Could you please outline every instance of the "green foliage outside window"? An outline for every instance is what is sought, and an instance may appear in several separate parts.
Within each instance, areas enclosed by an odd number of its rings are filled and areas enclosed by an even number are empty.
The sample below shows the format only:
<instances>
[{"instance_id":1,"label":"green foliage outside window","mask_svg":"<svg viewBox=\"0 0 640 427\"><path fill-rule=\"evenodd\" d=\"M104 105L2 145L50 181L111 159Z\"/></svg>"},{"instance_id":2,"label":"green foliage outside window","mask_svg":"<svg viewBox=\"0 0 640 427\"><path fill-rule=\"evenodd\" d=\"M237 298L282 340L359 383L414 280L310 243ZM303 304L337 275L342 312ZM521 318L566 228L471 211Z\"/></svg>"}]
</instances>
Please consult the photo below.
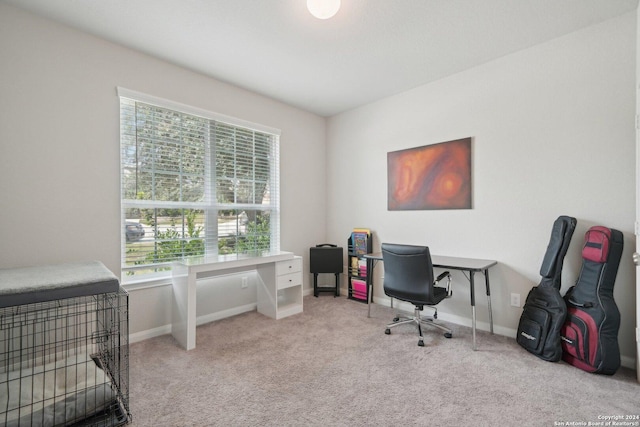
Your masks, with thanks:
<instances>
[{"instance_id":1,"label":"green foliage outside window","mask_svg":"<svg viewBox=\"0 0 640 427\"><path fill-rule=\"evenodd\" d=\"M185 217L187 228L186 233L181 233L176 230L175 226L164 231L157 231L154 251L147 254L144 263L161 263L173 261L183 257L204 255L205 251L204 240L198 238L204 227L195 225L196 214L196 210L188 210Z\"/></svg>"}]
</instances>

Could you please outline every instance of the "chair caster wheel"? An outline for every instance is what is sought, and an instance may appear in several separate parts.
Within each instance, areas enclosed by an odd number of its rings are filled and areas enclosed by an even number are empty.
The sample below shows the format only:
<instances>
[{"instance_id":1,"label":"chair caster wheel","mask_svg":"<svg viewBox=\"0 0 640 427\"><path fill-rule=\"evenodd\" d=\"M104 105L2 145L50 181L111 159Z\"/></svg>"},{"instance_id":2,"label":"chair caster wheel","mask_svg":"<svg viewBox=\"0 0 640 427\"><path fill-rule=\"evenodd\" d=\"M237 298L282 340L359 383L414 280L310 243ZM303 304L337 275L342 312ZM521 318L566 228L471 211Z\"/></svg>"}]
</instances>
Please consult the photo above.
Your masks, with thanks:
<instances>
[{"instance_id":1,"label":"chair caster wheel","mask_svg":"<svg viewBox=\"0 0 640 427\"><path fill-rule=\"evenodd\" d=\"M394 319L393 317L393 322L398 322L399 321L399 317L395 317Z\"/></svg>"},{"instance_id":2,"label":"chair caster wheel","mask_svg":"<svg viewBox=\"0 0 640 427\"><path fill-rule=\"evenodd\" d=\"M391 332L389 328L385 329L385 334L390 335Z\"/></svg>"},{"instance_id":3,"label":"chair caster wheel","mask_svg":"<svg viewBox=\"0 0 640 427\"><path fill-rule=\"evenodd\" d=\"M424 347L424 342L421 340L418 341L418 346L423 347Z\"/></svg>"},{"instance_id":4,"label":"chair caster wheel","mask_svg":"<svg viewBox=\"0 0 640 427\"><path fill-rule=\"evenodd\" d=\"M444 332L444 337L447 338L452 338L452 333L446 332L445 334Z\"/></svg>"},{"instance_id":5,"label":"chair caster wheel","mask_svg":"<svg viewBox=\"0 0 640 427\"><path fill-rule=\"evenodd\" d=\"M438 312L434 313L433 318L436 319L437 319L437 313Z\"/></svg>"}]
</instances>

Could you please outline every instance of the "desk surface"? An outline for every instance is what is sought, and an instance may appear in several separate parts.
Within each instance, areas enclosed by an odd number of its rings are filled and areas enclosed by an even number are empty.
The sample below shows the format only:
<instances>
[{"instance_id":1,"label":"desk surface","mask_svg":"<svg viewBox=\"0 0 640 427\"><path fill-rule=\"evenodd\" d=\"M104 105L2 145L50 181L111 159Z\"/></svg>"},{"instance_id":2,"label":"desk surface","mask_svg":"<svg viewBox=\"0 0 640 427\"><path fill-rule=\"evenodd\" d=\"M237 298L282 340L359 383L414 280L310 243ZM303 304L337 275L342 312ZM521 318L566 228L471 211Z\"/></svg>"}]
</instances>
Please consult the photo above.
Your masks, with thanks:
<instances>
[{"instance_id":1,"label":"desk surface","mask_svg":"<svg viewBox=\"0 0 640 427\"><path fill-rule=\"evenodd\" d=\"M433 267L447 268L471 271L482 271L486 270L492 266L497 264L497 261L480 259L435 255L431 255ZM364 254L363 257L375 260L383 260L382 252L375 252L377 253Z\"/></svg>"},{"instance_id":2,"label":"desk surface","mask_svg":"<svg viewBox=\"0 0 640 427\"><path fill-rule=\"evenodd\" d=\"M188 257L178 261L174 261L174 265L185 267L191 271L211 271L232 269L241 267L254 266L261 264L283 261L294 258L293 252L279 251L266 252L256 252L244 254L233 254L213 256Z\"/></svg>"}]
</instances>

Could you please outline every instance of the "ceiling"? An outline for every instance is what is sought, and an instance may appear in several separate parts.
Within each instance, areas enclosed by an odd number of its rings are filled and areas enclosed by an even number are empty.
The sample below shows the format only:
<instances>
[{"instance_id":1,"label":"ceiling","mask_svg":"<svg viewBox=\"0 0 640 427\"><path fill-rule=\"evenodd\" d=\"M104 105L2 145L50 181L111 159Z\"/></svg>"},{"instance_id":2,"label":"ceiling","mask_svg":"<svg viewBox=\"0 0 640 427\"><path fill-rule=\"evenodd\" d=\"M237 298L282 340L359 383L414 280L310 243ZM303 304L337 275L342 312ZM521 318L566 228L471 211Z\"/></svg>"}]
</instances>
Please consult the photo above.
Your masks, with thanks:
<instances>
[{"instance_id":1,"label":"ceiling","mask_svg":"<svg viewBox=\"0 0 640 427\"><path fill-rule=\"evenodd\" d=\"M330 116L391 95L402 92L554 38L635 10L639 0L343 0L338 14L329 20L319 20L309 14L304 0L0 0L112 41L323 116Z\"/></svg>"}]
</instances>

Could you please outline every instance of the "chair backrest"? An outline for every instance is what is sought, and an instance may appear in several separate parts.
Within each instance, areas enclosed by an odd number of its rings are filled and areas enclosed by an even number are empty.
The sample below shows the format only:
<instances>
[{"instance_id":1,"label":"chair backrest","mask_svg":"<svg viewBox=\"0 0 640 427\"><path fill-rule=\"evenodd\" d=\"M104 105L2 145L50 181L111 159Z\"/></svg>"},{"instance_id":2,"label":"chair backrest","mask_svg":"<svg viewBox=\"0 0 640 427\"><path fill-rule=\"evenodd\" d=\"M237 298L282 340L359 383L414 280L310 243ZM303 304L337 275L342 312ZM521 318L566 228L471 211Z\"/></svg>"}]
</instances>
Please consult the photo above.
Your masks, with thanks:
<instances>
[{"instance_id":1,"label":"chair backrest","mask_svg":"<svg viewBox=\"0 0 640 427\"><path fill-rule=\"evenodd\" d=\"M383 243L381 246L384 265L384 279L383 284L385 295L418 305L430 305L436 303L433 297L434 278L433 267L429 249L425 246L404 245L398 244Z\"/></svg>"}]
</instances>

